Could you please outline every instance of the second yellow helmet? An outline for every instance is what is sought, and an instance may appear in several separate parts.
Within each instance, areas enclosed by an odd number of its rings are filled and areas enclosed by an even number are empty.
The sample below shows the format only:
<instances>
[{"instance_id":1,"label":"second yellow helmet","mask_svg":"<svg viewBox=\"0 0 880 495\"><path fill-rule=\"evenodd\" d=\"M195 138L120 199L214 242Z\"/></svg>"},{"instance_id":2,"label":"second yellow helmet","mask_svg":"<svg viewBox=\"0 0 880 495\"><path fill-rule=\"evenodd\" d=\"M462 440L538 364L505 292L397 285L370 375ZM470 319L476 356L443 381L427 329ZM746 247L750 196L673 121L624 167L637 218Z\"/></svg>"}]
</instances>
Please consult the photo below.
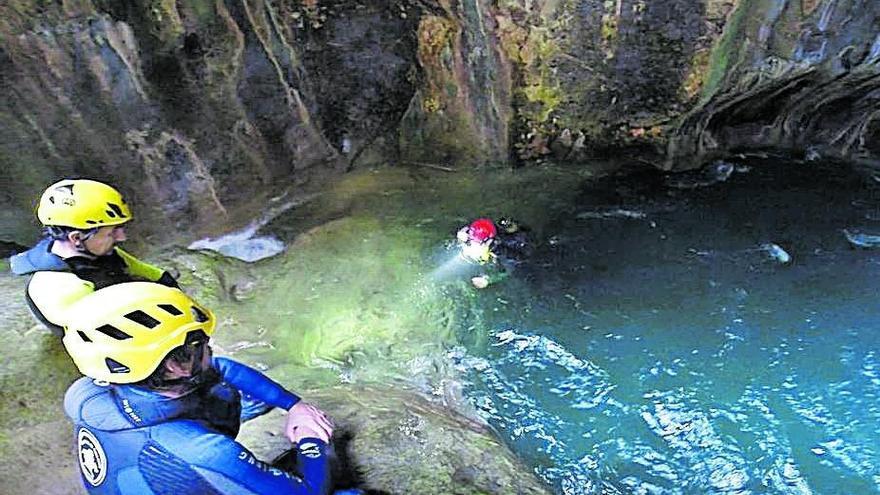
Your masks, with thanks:
<instances>
[{"instance_id":1,"label":"second yellow helmet","mask_svg":"<svg viewBox=\"0 0 880 495\"><path fill-rule=\"evenodd\" d=\"M106 287L85 296L70 307L63 342L68 353L84 375L111 383L134 383L149 377L171 350L184 344L188 333L199 330L209 336L213 334L216 323L214 315L180 290L152 282L129 282Z\"/></svg>"}]
</instances>

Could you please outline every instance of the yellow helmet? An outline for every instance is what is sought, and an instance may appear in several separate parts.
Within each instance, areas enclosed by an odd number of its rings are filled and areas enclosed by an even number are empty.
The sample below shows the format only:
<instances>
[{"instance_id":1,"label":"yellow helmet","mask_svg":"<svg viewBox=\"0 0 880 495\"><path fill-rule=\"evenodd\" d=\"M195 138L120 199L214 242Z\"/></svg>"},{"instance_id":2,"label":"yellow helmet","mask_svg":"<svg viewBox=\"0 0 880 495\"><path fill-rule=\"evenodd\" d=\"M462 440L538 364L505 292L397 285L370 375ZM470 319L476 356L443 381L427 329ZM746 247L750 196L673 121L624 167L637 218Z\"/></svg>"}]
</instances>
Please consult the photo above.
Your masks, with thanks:
<instances>
[{"instance_id":1,"label":"yellow helmet","mask_svg":"<svg viewBox=\"0 0 880 495\"><path fill-rule=\"evenodd\" d=\"M70 227L77 229L91 229L104 226L120 225L132 219L131 213L121 194L113 187L98 181L83 179L66 179L49 186L42 196L37 211L37 216L43 225L50 226Z\"/></svg>"},{"instance_id":2,"label":"yellow helmet","mask_svg":"<svg viewBox=\"0 0 880 495\"><path fill-rule=\"evenodd\" d=\"M71 306L63 339L64 346L81 373L94 379L115 383L134 383L149 377L172 349L184 344L188 333L199 329L209 336L213 334L216 322L214 315L180 290L149 282L129 282L106 287L85 296Z\"/></svg>"}]
</instances>

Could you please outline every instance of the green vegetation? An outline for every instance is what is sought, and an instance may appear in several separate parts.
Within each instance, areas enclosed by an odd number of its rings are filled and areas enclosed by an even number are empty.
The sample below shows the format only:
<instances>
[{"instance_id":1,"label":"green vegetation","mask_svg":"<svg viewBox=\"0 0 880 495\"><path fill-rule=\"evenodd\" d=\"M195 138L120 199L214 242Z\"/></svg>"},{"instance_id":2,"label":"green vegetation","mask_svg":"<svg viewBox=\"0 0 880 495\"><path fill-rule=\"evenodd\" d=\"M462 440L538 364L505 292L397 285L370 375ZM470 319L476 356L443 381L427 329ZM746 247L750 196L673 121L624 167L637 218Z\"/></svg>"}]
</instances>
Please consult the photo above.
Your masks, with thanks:
<instances>
[{"instance_id":1,"label":"green vegetation","mask_svg":"<svg viewBox=\"0 0 880 495\"><path fill-rule=\"evenodd\" d=\"M9 431L33 427L45 422L56 421L61 417L62 398L68 385L79 376L75 367L66 354L59 339L51 334L34 320L28 312L23 295L23 279L11 277L7 272L0 275L0 293L4 300L4 309L0 314L0 348L4 349L0 369L0 422L3 426L3 434L0 438L0 457L5 465L15 465L7 459L20 456L21 445L9 442L12 438L8 436Z\"/></svg>"},{"instance_id":2,"label":"green vegetation","mask_svg":"<svg viewBox=\"0 0 880 495\"><path fill-rule=\"evenodd\" d=\"M732 12L721 36L711 53L708 66L708 74L702 87L702 100L706 101L715 94L728 71L731 57L736 57L740 48L739 42L742 38L742 31L746 26L747 14L751 7L751 0L740 0Z\"/></svg>"}]
</instances>

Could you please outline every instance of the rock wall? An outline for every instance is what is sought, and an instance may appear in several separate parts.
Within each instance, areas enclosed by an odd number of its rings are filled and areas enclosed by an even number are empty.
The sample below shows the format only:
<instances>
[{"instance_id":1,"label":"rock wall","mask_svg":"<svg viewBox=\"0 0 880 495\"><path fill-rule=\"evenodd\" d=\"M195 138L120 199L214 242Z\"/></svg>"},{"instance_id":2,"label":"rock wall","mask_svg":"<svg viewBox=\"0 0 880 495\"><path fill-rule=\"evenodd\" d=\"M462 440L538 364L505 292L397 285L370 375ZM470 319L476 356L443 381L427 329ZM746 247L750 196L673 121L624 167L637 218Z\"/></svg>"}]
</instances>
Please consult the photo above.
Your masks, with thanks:
<instances>
[{"instance_id":1,"label":"rock wall","mask_svg":"<svg viewBox=\"0 0 880 495\"><path fill-rule=\"evenodd\" d=\"M766 147L783 148L815 158L822 155L877 164L880 98L880 3L867 0L740 0L713 54L710 76L699 105L684 118L676 130L668 151L670 160L693 156L702 157L734 150Z\"/></svg>"},{"instance_id":2,"label":"rock wall","mask_svg":"<svg viewBox=\"0 0 880 495\"><path fill-rule=\"evenodd\" d=\"M463 166L555 160L591 166L595 157L623 159L670 169L693 167L721 154L770 147L870 161L878 159L877 116L880 4L869 0L386 0L382 1L160 0L60 0L53 2L14 0L0 4L0 198L3 239L28 243L37 231L30 212L42 187L61 176L87 176L108 179L130 194L139 216L162 221L139 223L143 233L168 237L167 231L220 230L239 223L269 195L317 184L357 165L392 162Z\"/></svg>"},{"instance_id":3,"label":"rock wall","mask_svg":"<svg viewBox=\"0 0 880 495\"><path fill-rule=\"evenodd\" d=\"M65 0L58 2L13 2L0 5L0 74L0 122L0 176L4 185L2 202L10 213L3 219L16 240L27 241L34 228L29 209L43 188L61 176L87 176L108 179L131 196L138 216L162 220L161 225L138 222L147 233L212 226L221 228L227 221L236 222L228 207L246 206L263 192L276 192L284 184L304 184L316 174L343 167L339 151L328 142L314 118L315 94L305 73L300 53L292 47L294 36L290 13L264 2L165 1L111 2Z\"/></svg>"}]
</instances>

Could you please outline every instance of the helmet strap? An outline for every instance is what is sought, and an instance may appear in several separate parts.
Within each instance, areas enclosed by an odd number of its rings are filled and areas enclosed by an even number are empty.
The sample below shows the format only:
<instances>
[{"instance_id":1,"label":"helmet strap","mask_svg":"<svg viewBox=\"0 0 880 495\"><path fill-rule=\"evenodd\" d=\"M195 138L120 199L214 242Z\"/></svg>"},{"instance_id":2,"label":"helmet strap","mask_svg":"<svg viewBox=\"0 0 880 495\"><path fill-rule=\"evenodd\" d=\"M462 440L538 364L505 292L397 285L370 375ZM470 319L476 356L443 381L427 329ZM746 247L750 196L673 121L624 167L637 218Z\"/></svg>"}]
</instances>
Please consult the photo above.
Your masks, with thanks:
<instances>
[{"instance_id":1,"label":"helmet strap","mask_svg":"<svg viewBox=\"0 0 880 495\"><path fill-rule=\"evenodd\" d=\"M75 250L82 254L92 257L98 256L89 250L87 246L85 245L85 241L96 235L98 228L93 229L85 230L86 231L78 230L72 232L80 232L81 234L78 239L71 239L69 233L68 234L67 238L73 245Z\"/></svg>"},{"instance_id":2,"label":"helmet strap","mask_svg":"<svg viewBox=\"0 0 880 495\"><path fill-rule=\"evenodd\" d=\"M163 380L161 384L155 387L156 390L173 390L180 396L189 394L205 387L214 385L220 381L218 372L211 367L204 369L199 364L197 370L194 366L193 372L190 376Z\"/></svg>"}]
</instances>

